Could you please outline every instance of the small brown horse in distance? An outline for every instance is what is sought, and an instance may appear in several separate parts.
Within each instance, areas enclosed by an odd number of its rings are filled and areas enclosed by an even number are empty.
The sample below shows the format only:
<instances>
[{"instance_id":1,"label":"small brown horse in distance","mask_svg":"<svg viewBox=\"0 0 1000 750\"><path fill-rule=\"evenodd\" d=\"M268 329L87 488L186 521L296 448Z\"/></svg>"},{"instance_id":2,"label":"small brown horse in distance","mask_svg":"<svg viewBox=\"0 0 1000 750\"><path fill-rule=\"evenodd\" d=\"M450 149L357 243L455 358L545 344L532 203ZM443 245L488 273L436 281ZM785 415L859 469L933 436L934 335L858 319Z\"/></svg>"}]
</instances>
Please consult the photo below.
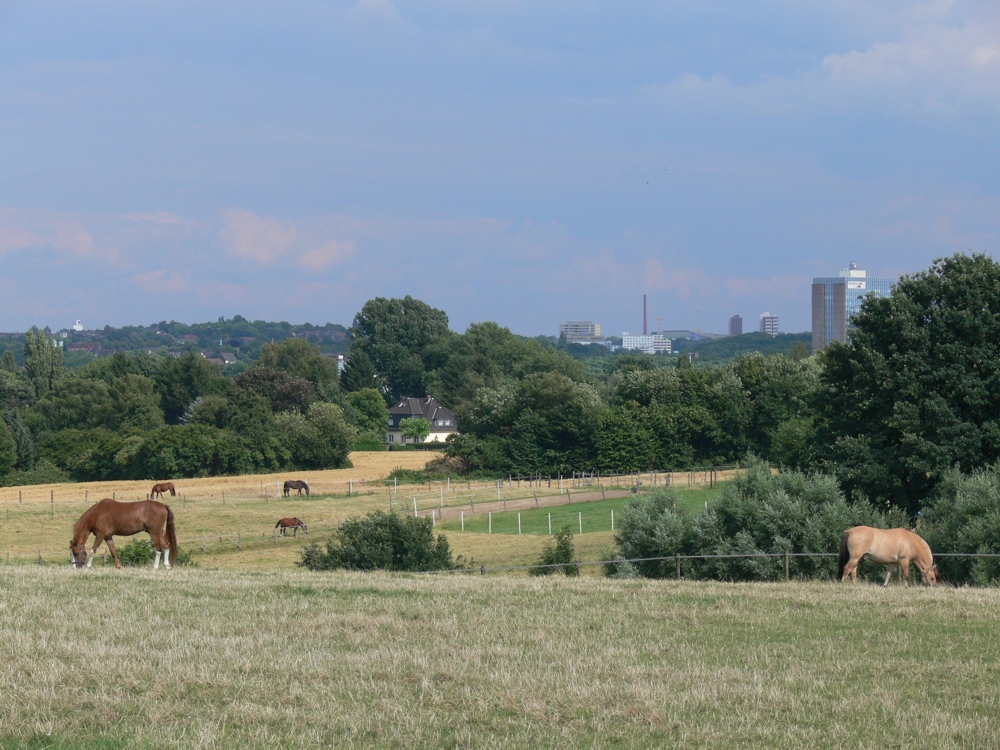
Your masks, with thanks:
<instances>
[{"instance_id":1,"label":"small brown horse in distance","mask_svg":"<svg viewBox=\"0 0 1000 750\"><path fill-rule=\"evenodd\" d=\"M162 498L165 492L169 492L171 496L177 496L173 482L165 482L163 483L155 484L152 488L150 495L148 499L154 499L158 496Z\"/></svg>"},{"instance_id":2,"label":"small brown horse in distance","mask_svg":"<svg viewBox=\"0 0 1000 750\"><path fill-rule=\"evenodd\" d=\"M305 536L307 533L307 526L301 519L294 517L287 517L279 520L276 525L275 529L281 528L281 536L286 536L289 528L293 529L293 536L296 536L298 528L302 528Z\"/></svg>"},{"instance_id":3,"label":"small brown horse in distance","mask_svg":"<svg viewBox=\"0 0 1000 750\"><path fill-rule=\"evenodd\" d=\"M843 582L850 576L856 585L858 564L864 559L887 565L888 572L883 586L887 586L891 578L894 565L898 566L903 583L909 586L909 566L911 561L917 565L924 585L937 585L937 571L930 548L924 539L915 533L903 528L885 530L864 526L847 529L842 535L838 563L838 575Z\"/></svg>"},{"instance_id":4,"label":"small brown horse in distance","mask_svg":"<svg viewBox=\"0 0 1000 750\"><path fill-rule=\"evenodd\" d=\"M288 480L284 482L283 489L283 495L287 497L292 489L298 490L297 494L301 495L303 490L304 490L307 497L310 493L308 484L303 480Z\"/></svg>"},{"instance_id":5,"label":"small brown horse in distance","mask_svg":"<svg viewBox=\"0 0 1000 750\"><path fill-rule=\"evenodd\" d=\"M162 552L165 569L170 569L170 552L176 557L178 549L174 517L170 507L157 501L121 502L107 498L96 503L83 514L75 524L70 547L73 568L91 567L93 558L102 542L106 541L114 559L116 568L122 568L113 539L114 535L131 536L144 531L148 532L155 548L154 570L158 568ZM95 536L95 542L90 552L86 548L86 542L91 533Z\"/></svg>"}]
</instances>

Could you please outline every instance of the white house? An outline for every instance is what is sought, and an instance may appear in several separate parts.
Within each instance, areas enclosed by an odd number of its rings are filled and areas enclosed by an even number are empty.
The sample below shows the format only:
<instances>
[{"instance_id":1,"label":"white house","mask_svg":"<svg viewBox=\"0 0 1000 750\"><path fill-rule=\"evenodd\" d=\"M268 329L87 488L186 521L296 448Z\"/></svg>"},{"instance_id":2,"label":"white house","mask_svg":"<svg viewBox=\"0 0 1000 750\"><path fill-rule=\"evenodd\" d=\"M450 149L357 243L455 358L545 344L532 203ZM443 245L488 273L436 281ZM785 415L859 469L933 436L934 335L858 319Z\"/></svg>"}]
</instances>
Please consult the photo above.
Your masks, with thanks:
<instances>
[{"instance_id":1,"label":"white house","mask_svg":"<svg viewBox=\"0 0 1000 750\"><path fill-rule=\"evenodd\" d=\"M426 439L420 442L444 442L448 436L458 431L457 421L453 412L439 403L436 399L428 395L423 398L405 398L389 409L389 422L386 442L390 445L407 443L407 438L403 435L401 424L404 419L420 417L426 419L430 425L430 432Z\"/></svg>"}]
</instances>

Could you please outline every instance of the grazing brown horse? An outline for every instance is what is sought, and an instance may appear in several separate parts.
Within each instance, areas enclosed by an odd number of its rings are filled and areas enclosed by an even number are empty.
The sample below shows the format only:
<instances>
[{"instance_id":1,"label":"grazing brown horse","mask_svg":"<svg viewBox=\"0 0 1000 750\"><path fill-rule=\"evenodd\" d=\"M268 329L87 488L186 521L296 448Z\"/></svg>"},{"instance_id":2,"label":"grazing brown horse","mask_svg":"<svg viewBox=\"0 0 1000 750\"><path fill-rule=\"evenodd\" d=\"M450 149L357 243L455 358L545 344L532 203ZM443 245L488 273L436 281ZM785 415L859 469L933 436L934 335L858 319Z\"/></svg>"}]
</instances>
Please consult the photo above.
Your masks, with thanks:
<instances>
[{"instance_id":1,"label":"grazing brown horse","mask_svg":"<svg viewBox=\"0 0 1000 750\"><path fill-rule=\"evenodd\" d=\"M177 496L173 482L165 482L163 483L155 484L152 488L149 499L154 499L158 496L162 498L165 492L169 492L171 496Z\"/></svg>"},{"instance_id":2,"label":"grazing brown horse","mask_svg":"<svg viewBox=\"0 0 1000 750\"><path fill-rule=\"evenodd\" d=\"M909 586L909 566L911 561L917 565L924 585L937 585L937 569L933 562L932 553L926 541L913 532L903 528L885 530L864 526L857 526L847 530L842 534L838 563L838 575L843 582L849 577L857 584L857 566L865 558L888 566L888 572L883 586L888 586L895 565L899 567L901 580Z\"/></svg>"},{"instance_id":3,"label":"grazing brown horse","mask_svg":"<svg viewBox=\"0 0 1000 750\"><path fill-rule=\"evenodd\" d=\"M279 520L276 525L275 529L281 528L281 536L286 536L289 528L293 529L293 536L296 536L298 528L302 528L305 536L307 533L307 526L303 521L295 517L287 517Z\"/></svg>"},{"instance_id":4,"label":"grazing brown horse","mask_svg":"<svg viewBox=\"0 0 1000 750\"><path fill-rule=\"evenodd\" d=\"M297 494L301 495L303 490L308 497L310 493L308 484L303 480L288 480L284 482L283 489L283 496L290 496L290 490L294 489L298 490Z\"/></svg>"},{"instance_id":5,"label":"grazing brown horse","mask_svg":"<svg viewBox=\"0 0 1000 750\"><path fill-rule=\"evenodd\" d=\"M114 535L130 536L144 531L148 532L155 548L154 570L158 568L162 552L165 569L170 569L170 552L176 557L178 547L173 514L169 506L156 501L122 502L107 498L96 503L83 514L75 525L70 546L73 568L90 568L93 558L102 542L106 541L114 559L116 568L122 568L113 540ZM95 536L95 542L90 552L86 548L86 542L91 533Z\"/></svg>"}]
</instances>

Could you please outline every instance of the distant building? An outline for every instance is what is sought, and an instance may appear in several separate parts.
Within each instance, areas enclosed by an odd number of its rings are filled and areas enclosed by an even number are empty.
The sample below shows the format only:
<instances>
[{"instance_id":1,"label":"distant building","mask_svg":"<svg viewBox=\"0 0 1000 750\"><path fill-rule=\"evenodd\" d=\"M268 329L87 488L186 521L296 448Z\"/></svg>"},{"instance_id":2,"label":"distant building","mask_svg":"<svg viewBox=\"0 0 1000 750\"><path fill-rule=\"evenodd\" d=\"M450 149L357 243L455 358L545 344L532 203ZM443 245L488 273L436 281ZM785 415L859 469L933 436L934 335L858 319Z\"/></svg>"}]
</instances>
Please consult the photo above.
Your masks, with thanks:
<instances>
[{"instance_id":1,"label":"distant building","mask_svg":"<svg viewBox=\"0 0 1000 750\"><path fill-rule=\"evenodd\" d=\"M389 420L386 440L387 444L405 444L407 438L403 435L401 424L404 419L411 418L425 418L430 424L430 432L424 442L444 442L448 436L458 431L457 421L453 412L439 403L436 399L430 396L423 398L403 398L395 405L389 408Z\"/></svg>"},{"instance_id":2,"label":"distant building","mask_svg":"<svg viewBox=\"0 0 1000 750\"><path fill-rule=\"evenodd\" d=\"M658 333L645 335L634 335L624 332L622 335L621 349L626 350L640 351L645 353L652 354L660 353L671 354L672 350L671 340Z\"/></svg>"},{"instance_id":3,"label":"distant building","mask_svg":"<svg viewBox=\"0 0 1000 750\"><path fill-rule=\"evenodd\" d=\"M765 333L772 336L776 336L779 332L777 315L773 315L769 312L764 312L759 317L759 332Z\"/></svg>"},{"instance_id":4,"label":"distant building","mask_svg":"<svg viewBox=\"0 0 1000 750\"><path fill-rule=\"evenodd\" d=\"M79 332L84 330L83 324L80 320L76 320L76 321L72 327L72 330Z\"/></svg>"},{"instance_id":5,"label":"distant building","mask_svg":"<svg viewBox=\"0 0 1000 750\"><path fill-rule=\"evenodd\" d=\"M568 321L559 325L559 334L560 338L564 338L567 343L588 343L603 342L603 337L601 331L601 324L590 321Z\"/></svg>"},{"instance_id":6,"label":"distant building","mask_svg":"<svg viewBox=\"0 0 1000 750\"><path fill-rule=\"evenodd\" d=\"M742 335L743 331L742 325L743 323L741 316L737 314L732 316L729 321L729 336L735 336Z\"/></svg>"},{"instance_id":7,"label":"distant building","mask_svg":"<svg viewBox=\"0 0 1000 750\"><path fill-rule=\"evenodd\" d=\"M834 341L846 344L849 340L850 320L860 309L863 298L868 295L883 297L891 296L894 280L886 277L867 277L866 271L858 268L856 262L851 261L847 269L841 271L837 277L822 277L813 279L812 288L812 352L816 353Z\"/></svg>"}]
</instances>

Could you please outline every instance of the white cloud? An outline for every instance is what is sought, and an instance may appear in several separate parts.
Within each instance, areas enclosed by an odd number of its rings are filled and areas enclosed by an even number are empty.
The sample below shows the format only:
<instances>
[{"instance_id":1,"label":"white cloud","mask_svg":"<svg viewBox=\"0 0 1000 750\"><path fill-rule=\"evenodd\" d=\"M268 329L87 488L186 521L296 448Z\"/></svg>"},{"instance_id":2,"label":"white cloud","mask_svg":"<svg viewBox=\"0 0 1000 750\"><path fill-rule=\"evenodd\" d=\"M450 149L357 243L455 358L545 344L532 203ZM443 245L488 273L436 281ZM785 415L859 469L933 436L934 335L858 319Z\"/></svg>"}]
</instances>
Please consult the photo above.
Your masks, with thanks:
<instances>
[{"instance_id":1,"label":"white cloud","mask_svg":"<svg viewBox=\"0 0 1000 750\"><path fill-rule=\"evenodd\" d=\"M120 252L112 245L96 241L92 232L82 220L72 215L51 212L31 213L11 208L0 209L0 253L49 247L61 256L79 259L95 259L117 264Z\"/></svg>"},{"instance_id":2,"label":"white cloud","mask_svg":"<svg viewBox=\"0 0 1000 750\"><path fill-rule=\"evenodd\" d=\"M323 271L331 266L340 264L344 259L353 256L355 249L353 243L330 240L323 244L309 249L300 257L299 264L304 268L311 271Z\"/></svg>"},{"instance_id":3,"label":"white cloud","mask_svg":"<svg viewBox=\"0 0 1000 750\"><path fill-rule=\"evenodd\" d=\"M261 264L272 264L288 251L298 235L296 228L286 226L277 220L269 218L241 209L235 209L224 212L223 219L222 239L228 251L235 256Z\"/></svg>"},{"instance_id":4,"label":"white cloud","mask_svg":"<svg viewBox=\"0 0 1000 750\"><path fill-rule=\"evenodd\" d=\"M161 269L151 271L132 276L128 281L146 294L153 294L176 295L186 291L188 285L184 277L175 272Z\"/></svg>"}]
</instances>

